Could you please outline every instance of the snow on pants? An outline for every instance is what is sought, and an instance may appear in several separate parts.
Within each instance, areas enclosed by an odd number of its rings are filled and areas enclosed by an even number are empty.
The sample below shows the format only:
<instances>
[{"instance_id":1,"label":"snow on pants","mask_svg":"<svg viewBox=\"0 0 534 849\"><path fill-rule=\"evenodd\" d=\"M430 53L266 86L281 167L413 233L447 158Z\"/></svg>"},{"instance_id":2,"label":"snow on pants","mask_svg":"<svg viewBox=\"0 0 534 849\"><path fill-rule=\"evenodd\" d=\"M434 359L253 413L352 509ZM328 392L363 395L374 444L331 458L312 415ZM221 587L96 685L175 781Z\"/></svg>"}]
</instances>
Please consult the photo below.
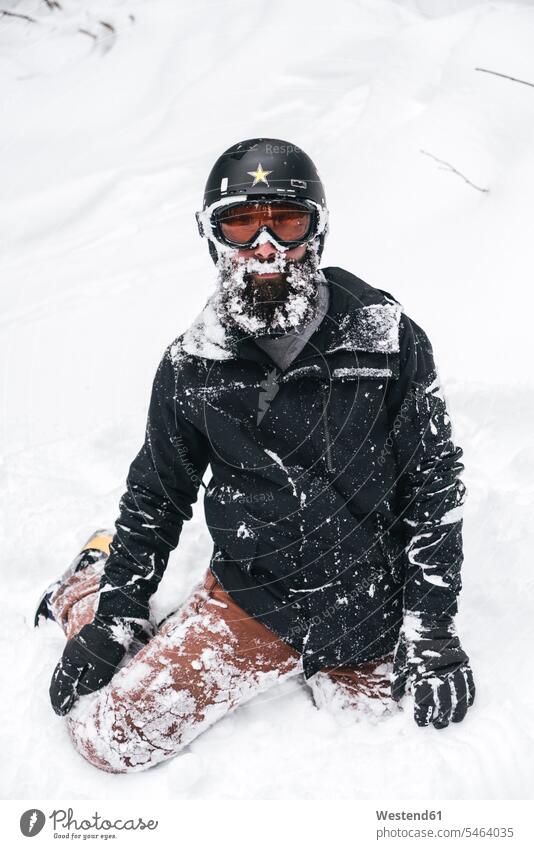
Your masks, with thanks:
<instances>
[{"instance_id":1,"label":"snow on pants","mask_svg":"<svg viewBox=\"0 0 534 849\"><path fill-rule=\"evenodd\" d=\"M202 732L240 705L277 684L302 672L302 656L258 620L250 616L231 599L208 568L205 578L196 585L180 609L164 620L154 637L119 668L110 683L95 693L80 697L66 719L69 734L77 750L96 767L114 773L141 771L176 755ZM316 707L329 709L339 716L360 711L377 716L397 710L390 696L389 676L392 657L388 656L356 667L328 667L308 679ZM55 595L54 613L69 639L92 619L98 602L98 585L105 558L101 562L72 575Z\"/></svg>"}]
</instances>

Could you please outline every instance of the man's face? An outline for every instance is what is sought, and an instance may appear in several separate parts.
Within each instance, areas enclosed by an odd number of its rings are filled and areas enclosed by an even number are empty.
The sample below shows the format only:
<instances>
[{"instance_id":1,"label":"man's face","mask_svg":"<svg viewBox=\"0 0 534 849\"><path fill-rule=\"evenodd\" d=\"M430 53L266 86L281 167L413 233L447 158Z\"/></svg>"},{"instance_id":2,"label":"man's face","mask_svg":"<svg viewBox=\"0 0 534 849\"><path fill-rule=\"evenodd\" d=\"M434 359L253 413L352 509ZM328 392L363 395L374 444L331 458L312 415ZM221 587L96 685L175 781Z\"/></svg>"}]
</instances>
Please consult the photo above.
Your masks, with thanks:
<instances>
[{"instance_id":1,"label":"man's face","mask_svg":"<svg viewBox=\"0 0 534 849\"><path fill-rule=\"evenodd\" d=\"M316 243L312 241L292 248L283 249L268 238L270 234L266 233L255 247L230 251L221 256L218 265L219 284L221 289L221 316L244 329L252 336L277 335L292 331L297 331L315 315L317 303L317 270L319 263Z\"/></svg>"}]
</instances>

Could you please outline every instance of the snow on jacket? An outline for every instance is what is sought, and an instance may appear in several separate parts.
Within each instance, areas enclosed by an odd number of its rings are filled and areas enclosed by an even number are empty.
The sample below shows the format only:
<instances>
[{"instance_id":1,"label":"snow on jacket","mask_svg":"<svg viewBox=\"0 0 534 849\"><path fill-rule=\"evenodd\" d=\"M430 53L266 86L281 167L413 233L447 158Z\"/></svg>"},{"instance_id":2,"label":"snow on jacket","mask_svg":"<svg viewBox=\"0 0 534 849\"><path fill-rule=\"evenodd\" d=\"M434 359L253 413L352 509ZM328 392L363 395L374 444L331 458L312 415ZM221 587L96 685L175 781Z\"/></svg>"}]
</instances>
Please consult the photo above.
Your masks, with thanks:
<instances>
[{"instance_id":1,"label":"snow on jacket","mask_svg":"<svg viewBox=\"0 0 534 849\"><path fill-rule=\"evenodd\" d=\"M214 544L210 568L237 603L302 653L306 678L327 664L353 665L385 655L394 648L404 611L433 615L456 614L462 561L461 510L466 490L460 478L462 450L455 446L428 339L395 299L339 267L322 269L331 290L327 316L294 361L284 372L250 339L239 331L229 333L216 319L212 296L191 327L166 349L155 376L149 410L145 442L131 465L102 585L99 612L146 617L149 597L157 588L172 549L176 548L184 520L190 519L201 481L209 463L212 475L204 494L205 516Z\"/></svg>"}]
</instances>

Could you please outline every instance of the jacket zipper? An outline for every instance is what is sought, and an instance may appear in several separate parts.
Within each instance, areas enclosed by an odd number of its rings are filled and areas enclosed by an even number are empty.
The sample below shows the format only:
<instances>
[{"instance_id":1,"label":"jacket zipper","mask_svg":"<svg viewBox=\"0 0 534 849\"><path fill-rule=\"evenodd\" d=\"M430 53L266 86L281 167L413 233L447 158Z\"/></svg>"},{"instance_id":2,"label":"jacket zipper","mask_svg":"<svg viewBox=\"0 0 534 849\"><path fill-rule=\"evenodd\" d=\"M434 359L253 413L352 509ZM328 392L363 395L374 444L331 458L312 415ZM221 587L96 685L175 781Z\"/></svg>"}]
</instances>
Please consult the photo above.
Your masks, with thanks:
<instances>
[{"instance_id":1,"label":"jacket zipper","mask_svg":"<svg viewBox=\"0 0 534 849\"><path fill-rule=\"evenodd\" d=\"M326 460L326 465L329 472L333 472L334 470L332 459L332 452L330 436L327 413L327 390L326 386L322 386L323 417L326 448L325 454Z\"/></svg>"}]
</instances>

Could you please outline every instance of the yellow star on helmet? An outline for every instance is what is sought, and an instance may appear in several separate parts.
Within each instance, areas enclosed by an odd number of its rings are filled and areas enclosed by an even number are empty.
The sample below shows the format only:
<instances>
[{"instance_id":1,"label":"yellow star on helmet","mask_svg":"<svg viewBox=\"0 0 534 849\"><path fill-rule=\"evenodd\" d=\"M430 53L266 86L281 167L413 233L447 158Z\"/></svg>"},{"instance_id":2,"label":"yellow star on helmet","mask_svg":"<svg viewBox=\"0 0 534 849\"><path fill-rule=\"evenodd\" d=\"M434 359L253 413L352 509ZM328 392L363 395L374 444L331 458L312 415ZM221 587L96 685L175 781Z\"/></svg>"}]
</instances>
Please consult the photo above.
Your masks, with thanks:
<instances>
[{"instance_id":1,"label":"yellow star on helmet","mask_svg":"<svg viewBox=\"0 0 534 849\"><path fill-rule=\"evenodd\" d=\"M253 186L261 182L269 186L269 184L266 177L273 172L268 170L263 170L261 163L259 163L255 172L247 172L250 176L254 177Z\"/></svg>"}]
</instances>

